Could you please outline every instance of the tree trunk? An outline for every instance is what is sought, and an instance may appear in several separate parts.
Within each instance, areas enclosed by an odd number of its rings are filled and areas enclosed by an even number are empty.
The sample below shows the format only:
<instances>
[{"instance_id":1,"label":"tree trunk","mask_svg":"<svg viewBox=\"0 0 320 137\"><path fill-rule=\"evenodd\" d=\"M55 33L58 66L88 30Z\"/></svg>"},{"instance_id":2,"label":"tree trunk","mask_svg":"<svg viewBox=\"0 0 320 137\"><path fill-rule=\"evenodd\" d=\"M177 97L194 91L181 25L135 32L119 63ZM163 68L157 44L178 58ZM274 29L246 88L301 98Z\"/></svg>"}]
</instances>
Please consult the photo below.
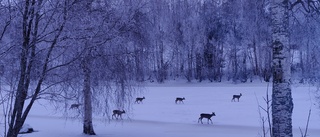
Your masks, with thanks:
<instances>
[{"instance_id":1,"label":"tree trunk","mask_svg":"<svg viewBox=\"0 0 320 137\"><path fill-rule=\"evenodd\" d=\"M218 62L216 63L218 63L216 67L215 74L215 81L220 82L221 82L223 75L223 57L224 59L223 54L224 50L223 45L220 41L219 44L220 42L218 49L219 53L218 51L219 54L217 54L216 58L218 58Z\"/></svg>"},{"instance_id":2,"label":"tree trunk","mask_svg":"<svg viewBox=\"0 0 320 137\"><path fill-rule=\"evenodd\" d=\"M88 56L83 60L82 65L84 74L84 85L83 89L84 97L84 115L83 132L85 134L92 135L96 135L93 129L92 118L92 102L91 97L92 99L91 86L91 80L90 60Z\"/></svg>"},{"instance_id":3,"label":"tree trunk","mask_svg":"<svg viewBox=\"0 0 320 137\"><path fill-rule=\"evenodd\" d=\"M207 77L210 82L213 82L214 78L215 74L216 76L216 70L215 72L217 64L218 61L216 57L217 57L216 46L214 46L211 44L209 38L206 45L205 46L205 47L203 55L204 61L204 66L206 67L205 70L206 68L206 73Z\"/></svg>"},{"instance_id":4,"label":"tree trunk","mask_svg":"<svg viewBox=\"0 0 320 137\"><path fill-rule=\"evenodd\" d=\"M202 74L202 70L203 66L201 54L200 53L196 53L196 79L200 82L202 82L203 78Z\"/></svg>"},{"instance_id":5,"label":"tree trunk","mask_svg":"<svg viewBox=\"0 0 320 137\"><path fill-rule=\"evenodd\" d=\"M237 82L238 78L239 80L238 73L238 63L237 50L236 45L233 45L232 53L231 57L233 58L231 58L232 62L232 80L233 82Z\"/></svg>"},{"instance_id":6,"label":"tree trunk","mask_svg":"<svg viewBox=\"0 0 320 137\"><path fill-rule=\"evenodd\" d=\"M192 77L191 79L192 75L191 63L190 59L191 61L190 57L191 59L190 55L191 56L188 52L188 56L187 54L188 58L187 56L187 64L188 68L186 73L185 76L188 82L192 82L191 81Z\"/></svg>"},{"instance_id":7,"label":"tree trunk","mask_svg":"<svg viewBox=\"0 0 320 137\"><path fill-rule=\"evenodd\" d=\"M273 0L271 11L272 9L272 35L273 57L273 81L272 104L272 137L293 137L292 130L292 120L293 102L291 92L291 84L290 80L291 76L290 65L289 37L288 26L289 26L288 9L288 0Z\"/></svg>"},{"instance_id":8,"label":"tree trunk","mask_svg":"<svg viewBox=\"0 0 320 137\"><path fill-rule=\"evenodd\" d=\"M255 63L254 68L254 75L256 75L261 76L260 72L259 69L260 71L258 63L257 47L255 38L253 38L253 47L254 61L254 65Z\"/></svg>"},{"instance_id":9,"label":"tree trunk","mask_svg":"<svg viewBox=\"0 0 320 137\"><path fill-rule=\"evenodd\" d=\"M299 53L300 57L299 55L300 59L300 63L301 73L301 78L299 82L300 83L304 83L305 76L306 76L304 64L303 55L303 53L300 49Z\"/></svg>"},{"instance_id":10,"label":"tree trunk","mask_svg":"<svg viewBox=\"0 0 320 137\"><path fill-rule=\"evenodd\" d=\"M19 132L25 121L26 117L23 110L24 108L25 101L27 97L28 91L30 84L30 79L31 71L33 68L33 63L35 56L35 51L36 47L35 43L32 43L31 35L36 36L38 27L37 25L39 20L39 16L33 7L35 7L36 3L28 0L26 1L25 2L23 16L23 42L21 48L22 49L20 59L20 73L17 91L16 92L16 96L12 113L7 134L7 137L17 137ZM33 23L31 22L35 22L35 26L29 25ZM26 114L27 116L28 112L26 109ZM39 6L41 1L40 1L37 6ZM31 33L33 30L33 34Z\"/></svg>"},{"instance_id":11,"label":"tree trunk","mask_svg":"<svg viewBox=\"0 0 320 137\"><path fill-rule=\"evenodd\" d=\"M245 50L243 54L242 64L240 65L242 65L241 70L241 82L243 83L247 82L248 78L247 68L246 64L247 66L247 57L246 59L247 55L247 53Z\"/></svg>"}]
</instances>

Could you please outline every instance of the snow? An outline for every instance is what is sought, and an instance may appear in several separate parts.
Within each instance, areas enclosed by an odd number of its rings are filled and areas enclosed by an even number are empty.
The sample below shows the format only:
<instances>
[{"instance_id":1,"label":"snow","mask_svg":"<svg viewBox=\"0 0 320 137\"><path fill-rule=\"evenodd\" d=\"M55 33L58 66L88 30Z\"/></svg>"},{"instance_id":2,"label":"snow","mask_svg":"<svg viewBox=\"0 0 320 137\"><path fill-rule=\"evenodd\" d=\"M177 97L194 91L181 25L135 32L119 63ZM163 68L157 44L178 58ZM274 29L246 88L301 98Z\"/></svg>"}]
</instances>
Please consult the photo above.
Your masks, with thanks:
<instances>
[{"instance_id":1,"label":"snow","mask_svg":"<svg viewBox=\"0 0 320 137\"><path fill-rule=\"evenodd\" d=\"M20 130L19 134L20 132L21 134L34 132L33 128L28 124L24 124Z\"/></svg>"},{"instance_id":2,"label":"snow","mask_svg":"<svg viewBox=\"0 0 320 137\"><path fill-rule=\"evenodd\" d=\"M265 97L267 89L267 84L263 83L233 84L223 83L225 84L209 83L170 83L166 84L148 84L141 96L146 96L142 103L132 105L132 110L126 110L127 113L123 114L123 120L110 120L100 117L95 117L93 122L95 131L98 137L172 137L193 137L197 136L202 137L210 137L214 136L219 137L261 137L262 129L261 122L258 110L258 102L263 107L267 107L262 97ZM64 118L60 113L54 111L53 107L49 105L42 105L47 103L42 100L41 105L35 104L26 123L32 126L37 132L19 135L25 137L84 137L88 135L82 134L82 124L80 119L76 120L68 119ZM294 136L300 136L299 128L304 129L306 125L309 109L312 109L308 131L308 137L318 137L320 134L320 113L315 96L315 88L306 86L293 86L292 88L294 103L293 122ZM207 120L203 119L204 124L198 123L199 113L212 113L213 111L217 115L212 117L213 124L207 124ZM239 102L231 102L232 95L243 93ZM175 104L175 97L185 97L184 103ZM271 88L269 87L269 93L271 96ZM0 133L4 133L2 127ZM265 114L261 111L264 116Z\"/></svg>"}]
</instances>

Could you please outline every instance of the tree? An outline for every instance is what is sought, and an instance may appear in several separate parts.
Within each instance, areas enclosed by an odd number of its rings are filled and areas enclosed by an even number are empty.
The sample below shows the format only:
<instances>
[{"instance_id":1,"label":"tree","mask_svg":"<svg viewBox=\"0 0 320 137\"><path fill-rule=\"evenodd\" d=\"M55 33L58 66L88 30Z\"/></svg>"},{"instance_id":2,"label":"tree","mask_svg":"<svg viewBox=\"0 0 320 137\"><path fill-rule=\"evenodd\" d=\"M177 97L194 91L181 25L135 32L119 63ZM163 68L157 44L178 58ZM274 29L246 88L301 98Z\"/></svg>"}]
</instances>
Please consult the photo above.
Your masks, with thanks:
<instances>
[{"instance_id":1,"label":"tree","mask_svg":"<svg viewBox=\"0 0 320 137\"><path fill-rule=\"evenodd\" d=\"M289 24L289 16L288 12L289 2L288 0L273 0L271 9L272 29L272 37L273 57L272 62L273 60L273 81L272 104L272 137L293 137L292 128L292 121L293 101L291 93L291 77L290 62L289 39L289 30L288 32Z\"/></svg>"},{"instance_id":2,"label":"tree","mask_svg":"<svg viewBox=\"0 0 320 137\"><path fill-rule=\"evenodd\" d=\"M289 11L291 11L299 5L304 10L299 10L299 12L306 12L305 16L316 13L319 14L320 12L319 5L320 1L298 0L294 0L293 2L289 0L273 0L271 4L272 4L271 9L272 33L272 43L273 53L272 64L273 82L272 105L272 137L292 137L292 118L293 104L291 92L291 58L290 51L293 47L290 47L289 38ZM307 50L309 47L307 45Z\"/></svg>"},{"instance_id":3,"label":"tree","mask_svg":"<svg viewBox=\"0 0 320 137\"><path fill-rule=\"evenodd\" d=\"M244 18L242 21L244 32L243 38L246 43L247 47L247 51L248 65L248 69L253 70L247 74L251 81L254 76L259 76L255 78L260 78L267 82L268 82L271 77L271 55L272 49L270 48L271 38L271 28L270 23L271 25L270 13L268 9L269 0L252 1L253 0L246 0L243 2L243 6L248 8L244 8L244 12L243 14Z\"/></svg>"},{"instance_id":4,"label":"tree","mask_svg":"<svg viewBox=\"0 0 320 137\"><path fill-rule=\"evenodd\" d=\"M12 8L11 10L11 6L10 4L12 3L5 4L7 5L3 4L2 3L0 0L0 12L3 14L0 16L0 20L3 20L3 23L0 23L0 43L4 37L4 34L5 36L7 29L8 31L9 26L11 23L12 17L11 12Z\"/></svg>"},{"instance_id":5,"label":"tree","mask_svg":"<svg viewBox=\"0 0 320 137\"><path fill-rule=\"evenodd\" d=\"M222 73L224 65L223 64L225 63L223 57L225 55L224 51L225 47L224 43L226 43L228 33L230 24L228 20L231 17L225 7L228 7L228 4L215 1L213 1L207 0L209 1L205 1L202 7L201 19L203 20L203 25L205 29L203 34L204 40L205 42L202 44L203 48L203 66L205 74L207 79L211 81L221 82L223 74ZM233 2L228 2L231 3Z\"/></svg>"},{"instance_id":6,"label":"tree","mask_svg":"<svg viewBox=\"0 0 320 137\"><path fill-rule=\"evenodd\" d=\"M154 78L155 78L157 82L162 83L168 78L168 69L170 65L171 61L171 57L167 57L170 50L168 40L171 32L170 27L171 23L171 11L169 3L166 2L166 0L153 0L148 2L149 6L150 6L148 10L153 11L149 13L148 14L149 22L152 27L148 29L149 33L147 33L151 36L149 36L150 44L149 42L150 50L150 63L152 67L148 68L154 73L150 74L150 80L152 76Z\"/></svg>"},{"instance_id":7,"label":"tree","mask_svg":"<svg viewBox=\"0 0 320 137\"><path fill-rule=\"evenodd\" d=\"M144 50L142 45L138 46L140 44L144 44L144 34L141 34L143 24L140 24L144 18L143 7L144 3L139 0L135 1L125 1L111 0L109 1L76 1L71 9L71 16L68 23L66 35L66 43L71 43L78 46L79 51L75 50L81 54L78 60L73 66L77 72L77 79L82 79L81 88L78 93L78 102L83 104L83 109L79 110L83 112L83 134L95 135L93 127L93 114L103 113L103 115L108 115L109 106L118 107L115 109L124 109L130 102L134 89L130 86L135 81L144 80L143 71L143 56Z\"/></svg>"},{"instance_id":8,"label":"tree","mask_svg":"<svg viewBox=\"0 0 320 137\"><path fill-rule=\"evenodd\" d=\"M41 0L36 1L34 0L25 0L17 3L17 6L21 6L22 11L17 12L22 14L19 19L22 18L22 22L17 21L15 22L22 26L16 30L21 32L18 38L10 38L18 41L16 42L20 44L18 52L20 58L18 82L11 115L9 123L9 128L7 132L7 137L17 137L19 132L25 121L35 101L40 98L40 94L47 88L42 89L48 75L54 70L65 65L61 64L56 64L51 61L59 57L53 55L56 49L57 44L65 24L67 16L67 8L68 2L64 1L60 1L55 3L46 3ZM55 21L50 20L49 16L58 19ZM25 103L26 99L30 99L30 103ZM42 26L41 23L48 24L48 26ZM35 88L31 86L35 84Z\"/></svg>"},{"instance_id":9,"label":"tree","mask_svg":"<svg viewBox=\"0 0 320 137\"><path fill-rule=\"evenodd\" d=\"M92 63L91 63L93 58L89 55L91 55L91 49L88 49L84 56L84 57L81 62L84 78L83 83L83 87L84 105L84 114L83 129L83 133L86 134L91 135L95 135L94 128L93 130L92 115L92 103L91 78L91 69Z\"/></svg>"}]
</instances>

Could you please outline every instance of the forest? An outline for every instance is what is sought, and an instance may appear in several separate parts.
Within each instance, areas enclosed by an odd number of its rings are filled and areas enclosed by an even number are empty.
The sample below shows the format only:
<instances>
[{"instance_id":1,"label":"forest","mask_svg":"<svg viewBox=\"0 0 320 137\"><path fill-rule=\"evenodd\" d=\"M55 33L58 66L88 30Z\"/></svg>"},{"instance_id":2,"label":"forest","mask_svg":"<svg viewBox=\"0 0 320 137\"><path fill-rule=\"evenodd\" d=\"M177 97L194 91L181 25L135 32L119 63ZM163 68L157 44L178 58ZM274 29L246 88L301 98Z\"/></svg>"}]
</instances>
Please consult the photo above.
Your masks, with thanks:
<instances>
[{"instance_id":1,"label":"forest","mask_svg":"<svg viewBox=\"0 0 320 137\"><path fill-rule=\"evenodd\" d=\"M23 124L13 120L22 121L26 118L34 102L38 99L45 99L56 101L73 100L84 103L86 112L84 116L85 133L94 133L92 127L92 105L103 104L107 109L111 101L121 108L128 107L127 104L137 89L142 84L146 82L164 83L173 80L184 80L188 82L218 82L231 81L235 83L245 83L255 81L272 82L272 63L274 51L272 37L275 33L272 29L272 1L266 0L123 0L0 0L0 84L5 92L1 92L1 103L7 102L6 113L10 120L8 136L14 135ZM319 53L320 49L319 42L319 1L288 0L288 27L284 29L289 32L289 46L284 46L290 55L290 70L292 75L291 82L316 84L320 76L317 71L320 67ZM102 94L101 99L90 98ZM30 104L25 104L24 100L30 100Z\"/></svg>"},{"instance_id":2,"label":"forest","mask_svg":"<svg viewBox=\"0 0 320 137\"><path fill-rule=\"evenodd\" d=\"M93 0L85 2L69 1L43 1L35 13L39 16L34 15L26 18L26 22L21 22L23 9L22 3L8 3L2 0L1 5L1 21L0 25L1 37L1 76L9 80L12 74L17 74L17 64L20 47L22 40L29 36L29 42L36 45L33 62L35 69L31 73L31 77L38 77L41 73L41 68L46 62L45 58L50 50L50 55L47 62L51 70L46 79L52 80L62 77L71 81L71 78L79 77L82 72L80 64L89 63L92 77L98 81L123 79L139 82L149 81L162 83L168 80L184 79L189 82L208 80L212 82L230 81L237 82L249 82L254 80L271 81L271 61L272 57L271 38L271 25L269 5L269 0L256 1L248 0L221 0L213 1L209 0L197 1L167 0L126 0L122 1L116 0ZM319 17L317 13L306 12L302 6L290 11L290 50L292 61L291 69L295 80L302 83L317 81L318 77L317 71L319 67L318 47L319 40L318 35ZM23 28L23 23L33 23L35 28ZM28 30L23 29L31 29L32 33L26 34ZM33 17L37 22L30 22Z\"/></svg>"}]
</instances>

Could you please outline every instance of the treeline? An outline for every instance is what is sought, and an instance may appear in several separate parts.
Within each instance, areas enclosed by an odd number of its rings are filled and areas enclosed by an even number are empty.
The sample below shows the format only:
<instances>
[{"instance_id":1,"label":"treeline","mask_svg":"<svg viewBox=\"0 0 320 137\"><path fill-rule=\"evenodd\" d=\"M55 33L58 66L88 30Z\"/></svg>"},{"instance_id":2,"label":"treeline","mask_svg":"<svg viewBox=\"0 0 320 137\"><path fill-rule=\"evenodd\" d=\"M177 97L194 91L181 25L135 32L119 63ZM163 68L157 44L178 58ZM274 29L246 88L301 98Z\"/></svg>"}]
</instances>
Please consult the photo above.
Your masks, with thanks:
<instances>
[{"instance_id":1,"label":"treeline","mask_svg":"<svg viewBox=\"0 0 320 137\"><path fill-rule=\"evenodd\" d=\"M104 0L94 0L84 2L68 1L65 9L61 8L63 1L55 2L55 7L51 7L53 2L44 1L40 10L39 23L35 24L38 28L36 36L31 36L40 47L35 49L36 56L33 62L38 65L44 62L40 60L45 57L42 53L54 41L57 45L57 52L53 52L49 60L56 60L49 62L62 63L72 60L72 63L67 64L69 68L74 64L81 64L82 57L91 56L87 61L89 66L94 66L92 72L95 80L117 79L116 73L127 73L122 76L129 80L142 81L155 81L161 83L166 80L183 79L187 81L201 81L206 80L217 82L225 80L236 82L247 82L257 78L269 82L271 78L271 61L272 57L269 2L265 0L261 1L243 0L214 1L208 0L201 1L165 0L126 0L122 1ZM290 12L291 52L293 73L300 82L314 81L318 78L316 71L319 67L317 51L319 51L318 40L318 22L319 18L317 14L311 14L299 9ZM1 70L11 76L18 67L12 66L17 64L20 48L16 45L24 44L20 41L26 37L21 34L23 27L20 13L23 8L20 3L10 3L2 2L1 9L2 14L1 31ZM64 23L58 39L54 39L60 23ZM56 73L66 73L68 77L76 71L68 72L59 69ZM30 77L37 77L40 70L36 69Z\"/></svg>"}]
</instances>

